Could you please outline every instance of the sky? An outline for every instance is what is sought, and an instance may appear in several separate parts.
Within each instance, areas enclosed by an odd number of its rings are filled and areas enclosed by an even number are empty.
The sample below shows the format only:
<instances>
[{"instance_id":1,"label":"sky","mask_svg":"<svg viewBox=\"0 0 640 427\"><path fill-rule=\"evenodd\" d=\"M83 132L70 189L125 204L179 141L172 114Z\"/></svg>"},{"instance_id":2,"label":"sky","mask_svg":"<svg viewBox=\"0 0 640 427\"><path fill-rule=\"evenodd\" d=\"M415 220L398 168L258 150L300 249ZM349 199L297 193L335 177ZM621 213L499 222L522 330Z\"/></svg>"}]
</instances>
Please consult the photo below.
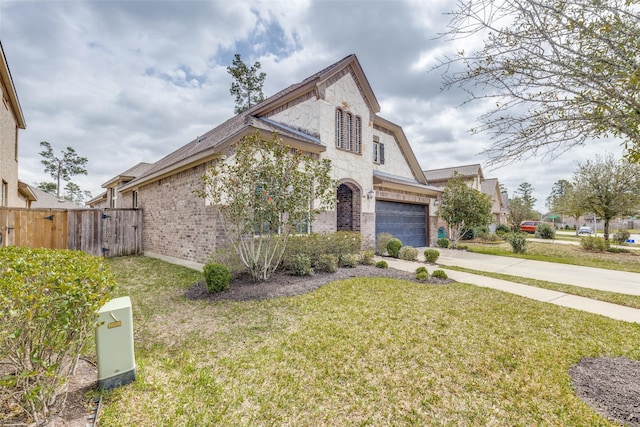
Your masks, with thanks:
<instances>
[{"instance_id":1,"label":"sky","mask_svg":"<svg viewBox=\"0 0 640 427\"><path fill-rule=\"evenodd\" d=\"M481 153L492 144L488 135L469 133L485 105L464 104L464 93L454 90L442 91L442 71L431 70L437 59L463 48L468 51L481 46L481 39L467 39L451 43L438 36L446 30L446 14L455 4L448 0L337 0L245 1L241 0L159 1L144 0L110 1L0 0L0 37L27 125L20 133L19 178L30 184L53 180L41 165L40 141L49 141L58 156L67 146L88 159L88 176L76 176L71 180L95 196L103 191L102 184L139 162L153 163L233 116L235 102L229 91L232 80L226 69L237 52L248 66L259 60L267 76L263 90L268 97L355 52L381 106L380 116L402 127L423 169L431 169L481 163L485 178L498 178L512 196L523 181L532 184L537 209L546 213L545 200L558 179L570 180L579 162L609 153L621 157L621 142L601 140L572 149L555 159L545 156L498 167L486 165L487 157Z\"/></svg>"}]
</instances>

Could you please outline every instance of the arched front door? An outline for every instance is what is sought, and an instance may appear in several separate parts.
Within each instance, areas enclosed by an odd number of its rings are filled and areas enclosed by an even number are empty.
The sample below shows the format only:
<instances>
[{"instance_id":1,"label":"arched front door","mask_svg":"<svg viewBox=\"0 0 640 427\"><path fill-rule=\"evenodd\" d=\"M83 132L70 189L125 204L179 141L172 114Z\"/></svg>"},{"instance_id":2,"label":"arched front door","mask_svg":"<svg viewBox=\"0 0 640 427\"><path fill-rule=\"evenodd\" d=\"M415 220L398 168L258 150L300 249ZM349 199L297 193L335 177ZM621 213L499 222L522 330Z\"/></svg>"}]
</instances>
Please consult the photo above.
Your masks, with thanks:
<instances>
[{"instance_id":1,"label":"arched front door","mask_svg":"<svg viewBox=\"0 0 640 427\"><path fill-rule=\"evenodd\" d=\"M341 183L337 190L337 205L336 209L337 219L337 231L360 231L360 215L361 211L360 198L360 192L358 188L347 183Z\"/></svg>"}]
</instances>

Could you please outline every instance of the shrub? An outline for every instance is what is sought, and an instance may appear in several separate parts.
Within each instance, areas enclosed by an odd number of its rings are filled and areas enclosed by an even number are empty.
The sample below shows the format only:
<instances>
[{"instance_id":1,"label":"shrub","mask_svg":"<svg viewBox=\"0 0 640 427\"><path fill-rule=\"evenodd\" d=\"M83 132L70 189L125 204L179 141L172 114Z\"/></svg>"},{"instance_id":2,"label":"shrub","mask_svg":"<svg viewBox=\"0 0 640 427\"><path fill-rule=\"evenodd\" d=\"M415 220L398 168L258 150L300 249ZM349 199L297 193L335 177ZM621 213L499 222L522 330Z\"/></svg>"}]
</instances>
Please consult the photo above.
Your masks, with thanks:
<instances>
[{"instance_id":1,"label":"shrub","mask_svg":"<svg viewBox=\"0 0 640 427\"><path fill-rule=\"evenodd\" d=\"M75 360L95 332L97 311L110 299L115 286L115 280L102 258L77 251L7 247L0 249L0 359L3 368L0 377L0 407L5 410L9 409L16 414L26 415L39 425L64 405L64 398L58 399L61 389L71 374ZM0 416L1 422L9 420Z\"/></svg>"},{"instance_id":2,"label":"shrub","mask_svg":"<svg viewBox=\"0 0 640 427\"><path fill-rule=\"evenodd\" d=\"M547 239L554 239L555 237L555 228L549 224L545 223L541 223L536 227L535 236L536 238Z\"/></svg>"},{"instance_id":3,"label":"shrub","mask_svg":"<svg viewBox=\"0 0 640 427\"><path fill-rule=\"evenodd\" d=\"M612 237L612 238L616 243L621 245L626 243L627 241L630 237L630 232L626 229L621 229L616 232Z\"/></svg>"},{"instance_id":4,"label":"shrub","mask_svg":"<svg viewBox=\"0 0 640 427\"><path fill-rule=\"evenodd\" d=\"M438 269L433 271L432 276L434 278L446 280L444 279L448 279L448 277L445 271L440 269Z\"/></svg>"},{"instance_id":5,"label":"shrub","mask_svg":"<svg viewBox=\"0 0 640 427\"><path fill-rule=\"evenodd\" d=\"M382 260L380 261L379 261L374 265L378 268L382 268L384 269L388 268L388 263L386 261Z\"/></svg>"},{"instance_id":6,"label":"shrub","mask_svg":"<svg viewBox=\"0 0 640 427\"><path fill-rule=\"evenodd\" d=\"M429 263L435 263L439 257L440 253L438 250L434 249L426 249L423 254L425 258L425 261Z\"/></svg>"},{"instance_id":7,"label":"shrub","mask_svg":"<svg viewBox=\"0 0 640 427\"><path fill-rule=\"evenodd\" d=\"M398 253L398 257L403 260L412 261L416 261L418 256L418 249L414 248L410 246L403 246L405 247L401 247Z\"/></svg>"},{"instance_id":8,"label":"shrub","mask_svg":"<svg viewBox=\"0 0 640 427\"><path fill-rule=\"evenodd\" d=\"M416 273L416 280L420 282L424 282L428 281L429 277L428 272L424 271L423 271Z\"/></svg>"},{"instance_id":9,"label":"shrub","mask_svg":"<svg viewBox=\"0 0 640 427\"><path fill-rule=\"evenodd\" d=\"M476 230L474 229L468 229L460 236L460 240L471 240L475 238L476 236Z\"/></svg>"},{"instance_id":10,"label":"shrub","mask_svg":"<svg viewBox=\"0 0 640 427\"><path fill-rule=\"evenodd\" d=\"M631 251L627 249L614 247L609 247L608 249L607 247L607 252L616 253L630 253Z\"/></svg>"},{"instance_id":11,"label":"shrub","mask_svg":"<svg viewBox=\"0 0 640 427\"><path fill-rule=\"evenodd\" d=\"M228 289L231 278L231 272L225 265L216 263L207 263L203 268L207 292L211 294L223 291L223 290Z\"/></svg>"},{"instance_id":12,"label":"shrub","mask_svg":"<svg viewBox=\"0 0 640 427\"><path fill-rule=\"evenodd\" d=\"M374 259L375 255L373 251L369 250L364 251L360 253L359 263L365 265L372 265L376 264Z\"/></svg>"},{"instance_id":13,"label":"shrub","mask_svg":"<svg viewBox=\"0 0 640 427\"><path fill-rule=\"evenodd\" d=\"M500 236L500 235L504 235L511 232L511 230L509 226L505 224L501 224L496 227L495 233Z\"/></svg>"},{"instance_id":14,"label":"shrub","mask_svg":"<svg viewBox=\"0 0 640 427\"><path fill-rule=\"evenodd\" d=\"M324 254L320 255L318 259L314 265L314 270L319 271L333 273L337 271L338 265L338 259L335 255L331 254Z\"/></svg>"},{"instance_id":15,"label":"shrub","mask_svg":"<svg viewBox=\"0 0 640 427\"><path fill-rule=\"evenodd\" d=\"M292 260L291 273L296 276L309 276L313 274L313 270L311 266L311 262L309 256L303 253L295 255Z\"/></svg>"},{"instance_id":16,"label":"shrub","mask_svg":"<svg viewBox=\"0 0 640 427\"><path fill-rule=\"evenodd\" d=\"M208 262L210 263L221 264L226 266L234 279L243 273L248 271L246 268L237 252L230 243L217 246L210 256Z\"/></svg>"},{"instance_id":17,"label":"shrub","mask_svg":"<svg viewBox=\"0 0 640 427\"><path fill-rule=\"evenodd\" d=\"M362 248L362 234L358 232L339 231L334 233L324 233L322 234L314 233L306 235L298 235L290 236L282 260L282 266L287 270L291 270L294 257L298 254L305 254L309 256L312 267L316 267L319 261L320 256L327 254L335 255L338 259L343 255L351 253L359 253Z\"/></svg>"},{"instance_id":18,"label":"shrub","mask_svg":"<svg viewBox=\"0 0 640 427\"><path fill-rule=\"evenodd\" d=\"M381 255L381 256L387 253L387 247L388 243L393 237L390 233L384 232L377 234L376 241L376 245L375 252L377 255Z\"/></svg>"},{"instance_id":19,"label":"shrub","mask_svg":"<svg viewBox=\"0 0 640 427\"><path fill-rule=\"evenodd\" d=\"M339 264L341 267L352 268L356 267L358 264L358 256L354 254L345 254L339 258Z\"/></svg>"},{"instance_id":20,"label":"shrub","mask_svg":"<svg viewBox=\"0 0 640 427\"><path fill-rule=\"evenodd\" d=\"M514 253L522 254L526 253L527 247L527 233L521 232L514 232L516 233L511 233L506 236L508 241L510 244Z\"/></svg>"},{"instance_id":21,"label":"shrub","mask_svg":"<svg viewBox=\"0 0 640 427\"><path fill-rule=\"evenodd\" d=\"M402 244L401 240L396 238L392 238L388 243L387 246L387 252L391 257L398 258L399 256L399 252L402 246Z\"/></svg>"},{"instance_id":22,"label":"shrub","mask_svg":"<svg viewBox=\"0 0 640 427\"><path fill-rule=\"evenodd\" d=\"M589 236L585 236L581 238L581 247L586 250L591 251L597 251L602 252L607 249L605 240L601 237Z\"/></svg>"},{"instance_id":23,"label":"shrub","mask_svg":"<svg viewBox=\"0 0 640 427\"><path fill-rule=\"evenodd\" d=\"M441 248L448 248L449 246L449 240L446 238L441 238L437 240L437 246Z\"/></svg>"},{"instance_id":24,"label":"shrub","mask_svg":"<svg viewBox=\"0 0 640 427\"><path fill-rule=\"evenodd\" d=\"M416 268L415 273L417 274L423 272L427 272L428 274L428 270L423 266L419 266L421 267Z\"/></svg>"}]
</instances>

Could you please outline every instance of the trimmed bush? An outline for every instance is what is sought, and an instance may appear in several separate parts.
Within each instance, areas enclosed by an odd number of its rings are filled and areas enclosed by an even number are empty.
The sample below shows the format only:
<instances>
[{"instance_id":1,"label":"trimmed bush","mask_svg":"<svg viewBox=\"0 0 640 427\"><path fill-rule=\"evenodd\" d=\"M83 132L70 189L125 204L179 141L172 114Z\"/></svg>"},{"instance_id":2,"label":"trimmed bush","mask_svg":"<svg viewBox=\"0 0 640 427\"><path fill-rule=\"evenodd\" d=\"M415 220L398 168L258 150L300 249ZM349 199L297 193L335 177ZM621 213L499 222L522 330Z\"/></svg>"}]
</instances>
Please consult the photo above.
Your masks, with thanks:
<instances>
[{"instance_id":1,"label":"trimmed bush","mask_svg":"<svg viewBox=\"0 0 640 427\"><path fill-rule=\"evenodd\" d=\"M339 258L339 263L340 267L351 268L355 268L358 264L358 256L354 254L345 254Z\"/></svg>"},{"instance_id":2,"label":"trimmed bush","mask_svg":"<svg viewBox=\"0 0 640 427\"><path fill-rule=\"evenodd\" d=\"M439 257L440 253L438 250L434 249L426 249L423 254L425 258L425 261L429 263L435 263Z\"/></svg>"},{"instance_id":3,"label":"trimmed bush","mask_svg":"<svg viewBox=\"0 0 640 427\"><path fill-rule=\"evenodd\" d=\"M627 249L614 247L610 247L606 249L607 252L616 253L630 253L631 251Z\"/></svg>"},{"instance_id":4,"label":"trimmed bush","mask_svg":"<svg viewBox=\"0 0 640 427\"><path fill-rule=\"evenodd\" d=\"M460 240L472 240L476 237L477 231L476 233L476 229L468 229L460 236Z\"/></svg>"},{"instance_id":5,"label":"trimmed bush","mask_svg":"<svg viewBox=\"0 0 640 427\"><path fill-rule=\"evenodd\" d=\"M554 239L555 237L555 228L549 224L545 223L541 223L536 227L535 236L536 238L547 239Z\"/></svg>"},{"instance_id":6,"label":"trimmed bush","mask_svg":"<svg viewBox=\"0 0 640 427\"><path fill-rule=\"evenodd\" d=\"M331 254L322 254L314 265L314 269L317 271L332 273L336 272L338 268L338 259L335 255Z\"/></svg>"},{"instance_id":7,"label":"trimmed bush","mask_svg":"<svg viewBox=\"0 0 640 427\"><path fill-rule=\"evenodd\" d=\"M398 257L403 260L412 261L416 261L418 256L418 249L414 248L410 246L403 246L405 247L401 247L398 253Z\"/></svg>"},{"instance_id":8,"label":"trimmed bush","mask_svg":"<svg viewBox=\"0 0 640 427\"><path fill-rule=\"evenodd\" d=\"M378 268L382 268L384 269L388 268L388 263L386 261L382 260L380 261L379 261L374 265Z\"/></svg>"},{"instance_id":9,"label":"trimmed bush","mask_svg":"<svg viewBox=\"0 0 640 427\"><path fill-rule=\"evenodd\" d=\"M115 279L102 258L77 251L7 247L0 249L0 360L3 366L0 382L0 405L7 415L11 413L26 415L39 425L64 406L63 388L71 374L76 358L95 332L97 312L110 298L115 287ZM11 424L8 417L0 417L3 421Z\"/></svg>"},{"instance_id":10,"label":"trimmed bush","mask_svg":"<svg viewBox=\"0 0 640 427\"><path fill-rule=\"evenodd\" d=\"M386 254L387 252L387 247L388 243L393 237L390 233L384 232L380 233L376 236L376 243L375 252L376 254L381 256Z\"/></svg>"},{"instance_id":11,"label":"trimmed bush","mask_svg":"<svg viewBox=\"0 0 640 427\"><path fill-rule=\"evenodd\" d=\"M437 240L437 246L441 248L448 248L450 243L448 239L446 238L441 238Z\"/></svg>"},{"instance_id":12,"label":"trimmed bush","mask_svg":"<svg viewBox=\"0 0 640 427\"><path fill-rule=\"evenodd\" d=\"M621 245L626 244L627 241L630 237L630 232L626 229L621 229L616 232L612 237L612 238L617 244Z\"/></svg>"},{"instance_id":13,"label":"trimmed bush","mask_svg":"<svg viewBox=\"0 0 640 427\"><path fill-rule=\"evenodd\" d=\"M372 265L376 264L374 259L375 255L373 251L369 250L367 250L360 253L359 262L360 264L367 265Z\"/></svg>"},{"instance_id":14,"label":"trimmed bush","mask_svg":"<svg viewBox=\"0 0 640 427\"><path fill-rule=\"evenodd\" d=\"M428 281L429 277L428 272L424 271L420 271L422 272L416 273L416 280L420 282L424 282Z\"/></svg>"},{"instance_id":15,"label":"trimmed bush","mask_svg":"<svg viewBox=\"0 0 640 427\"><path fill-rule=\"evenodd\" d=\"M228 243L216 247L209 258L208 263L225 265L231 273L233 279L248 271L246 267L243 263L239 255L234 248L232 244Z\"/></svg>"},{"instance_id":16,"label":"trimmed bush","mask_svg":"<svg viewBox=\"0 0 640 427\"><path fill-rule=\"evenodd\" d=\"M448 277L445 271L440 269L438 269L433 271L432 276L434 278L446 280Z\"/></svg>"},{"instance_id":17,"label":"trimmed bush","mask_svg":"<svg viewBox=\"0 0 640 427\"><path fill-rule=\"evenodd\" d=\"M416 273L417 274L423 272L427 272L428 274L428 270L423 266L418 267L415 271Z\"/></svg>"},{"instance_id":18,"label":"trimmed bush","mask_svg":"<svg viewBox=\"0 0 640 427\"><path fill-rule=\"evenodd\" d=\"M313 274L313 270L311 266L311 262L309 256L306 254L300 253L302 254L297 254L293 257L291 269L290 271L292 275L299 276L309 276Z\"/></svg>"},{"instance_id":19,"label":"trimmed bush","mask_svg":"<svg viewBox=\"0 0 640 427\"><path fill-rule=\"evenodd\" d=\"M511 228L507 225L505 224L501 224L496 227L495 233L500 236L511 232Z\"/></svg>"},{"instance_id":20,"label":"trimmed bush","mask_svg":"<svg viewBox=\"0 0 640 427\"><path fill-rule=\"evenodd\" d=\"M607 249L605 240L601 237L589 236L585 236L581 238L581 247L586 250L591 251L595 251L602 252Z\"/></svg>"},{"instance_id":21,"label":"trimmed bush","mask_svg":"<svg viewBox=\"0 0 640 427\"><path fill-rule=\"evenodd\" d=\"M219 292L228 289L231 278L231 272L225 265L216 263L207 263L203 268L207 292L211 294Z\"/></svg>"},{"instance_id":22,"label":"trimmed bush","mask_svg":"<svg viewBox=\"0 0 640 427\"><path fill-rule=\"evenodd\" d=\"M321 255L328 254L335 255L338 259L346 254L359 253L362 249L362 234L358 232L339 231L334 233L326 233L320 234L314 233L306 235L298 235L290 236L285 251L283 255L282 264L285 269L291 270L294 256L298 254L305 254L309 256L312 267L316 267Z\"/></svg>"},{"instance_id":23,"label":"trimmed bush","mask_svg":"<svg viewBox=\"0 0 640 427\"><path fill-rule=\"evenodd\" d=\"M400 239L396 238L393 238L388 242L387 247L387 252L391 257L398 258L399 256L399 252L402 247L402 243Z\"/></svg>"},{"instance_id":24,"label":"trimmed bush","mask_svg":"<svg viewBox=\"0 0 640 427\"><path fill-rule=\"evenodd\" d=\"M511 233L506 236L507 240L510 244L514 253L522 254L526 253L527 247L527 233L519 232L514 232L516 233Z\"/></svg>"}]
</instances>

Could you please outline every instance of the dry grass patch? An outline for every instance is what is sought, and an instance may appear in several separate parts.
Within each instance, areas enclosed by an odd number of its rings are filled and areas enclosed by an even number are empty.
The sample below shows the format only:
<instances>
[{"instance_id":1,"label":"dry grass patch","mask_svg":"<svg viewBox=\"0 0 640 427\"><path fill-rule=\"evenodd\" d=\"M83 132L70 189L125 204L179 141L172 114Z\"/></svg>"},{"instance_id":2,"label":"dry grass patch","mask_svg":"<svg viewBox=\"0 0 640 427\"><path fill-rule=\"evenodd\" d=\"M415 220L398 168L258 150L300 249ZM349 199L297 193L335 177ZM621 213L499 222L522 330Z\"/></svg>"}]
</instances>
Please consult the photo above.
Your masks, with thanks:
<instances>
[{"instance_id":1,"label":"dry grass patch","mask_svg":"<svg viewBox=\"0 0 640 427\"><path fill-rule=\"evenodd\" d=\"M335 282L306 295L255 302L216 302L188 301L180 296L196 276L188 270L144 258L110 260L113 269L128 280L121 282L120 293L132 295L137 346L138 381L106 394L100 424L112 426L199 425L306 425L611 425L575 397L568 374L569 367L582 358L603 355L640 359L640 327L465 284L425 285L392 279L352 279ZM148 270L148 263L156 276L169 275L174 279L141 286L146 277L131 277Z\"/></svg>"}]
</instances>

